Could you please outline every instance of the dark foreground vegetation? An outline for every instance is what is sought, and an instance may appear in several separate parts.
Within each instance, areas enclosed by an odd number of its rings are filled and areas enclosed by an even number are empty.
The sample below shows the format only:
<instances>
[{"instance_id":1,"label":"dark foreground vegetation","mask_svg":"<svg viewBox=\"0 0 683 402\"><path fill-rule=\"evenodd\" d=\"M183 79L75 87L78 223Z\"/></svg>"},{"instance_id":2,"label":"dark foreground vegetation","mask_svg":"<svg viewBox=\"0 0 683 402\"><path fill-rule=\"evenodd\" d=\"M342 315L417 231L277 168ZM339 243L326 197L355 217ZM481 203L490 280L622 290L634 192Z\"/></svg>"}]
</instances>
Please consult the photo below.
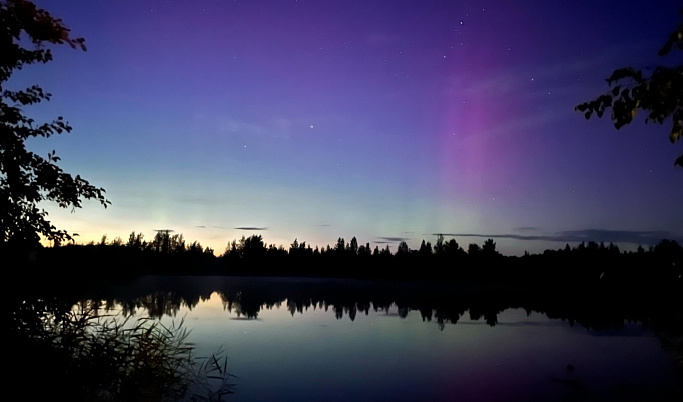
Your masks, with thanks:
<instances>
[{"instance_id":1,"label":"dark foreground vegetation","mask_svg":"<svg viewBox=\"0 0 683 402\"><path fill-rule=\"evenodd\" d=\"M116 280L130 280L143 275L204 275L325 277L394 280L438 280L495 283L535 284L546 285L608 283L682 283L683 247L673 240L663 240L646 250L640 246L637 251L623 252L614 244L590 242L535 254L520 256L505 256L496 251L496 243L490 238L481 245L469 244L466 251L454 239L446 240L440 235L434 245L423 240L419 249L412 251L404 241L393 254L388 247L372 249L369 244L359 245L355 237L347 242L341 237L333 247L315 248L296 240L287 249L282 246L266 245L259 234L230 242L222 255L216 256L213 250L201 246L198 242L186 243L182 235L160 232L150 241L145 241L143 235L132 232L127 242L118 238L108 242L105 236L98 244L77 245L73 244L39 249L18 255L6 249L4 262L13 267L6 272L34 277L71 280L78 278Z\"/></svg>"},{"instance_id":2,"label":"dark foreground vegetation","mask_svg":"<svg viewBox=\"0 0 683 402\"><path fill-rule=\"evenodd\" d=\"M181 322L166 326L150 316L136 318L113 313L98 301L67 302L64 298L51 297L37 298L28 297L20 301L3 300L3 336L7 347L4 355L10 369L3 374L8 394L14 394L16 399L30 401L44 399L78 401L134 401L219 400L232 392L231 376L226 370L227 357L220 354L201 358L193 354L194 346L186 340L188 333Z\"/></svg>"}]
</instances>

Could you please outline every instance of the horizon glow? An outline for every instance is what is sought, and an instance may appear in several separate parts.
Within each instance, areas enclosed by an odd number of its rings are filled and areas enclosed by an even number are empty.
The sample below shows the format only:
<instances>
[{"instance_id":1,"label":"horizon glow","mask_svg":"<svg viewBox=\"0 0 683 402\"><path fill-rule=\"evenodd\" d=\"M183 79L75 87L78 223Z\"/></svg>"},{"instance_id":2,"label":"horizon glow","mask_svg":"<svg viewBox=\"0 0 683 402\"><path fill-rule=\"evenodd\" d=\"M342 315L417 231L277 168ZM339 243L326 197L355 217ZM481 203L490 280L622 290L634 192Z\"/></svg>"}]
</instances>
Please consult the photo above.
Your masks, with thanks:
<instances>
[{"instance_id":1,"label":"horizon glow","mask_svg":"<svg viewBox=\"0 0 683 402\"><path fill-rule=\"evenodd\" d=\"M261 233L266 243L287 246L296 238L314 246L335 245L337 237L382 246L390 239L404 239L414 249L424 240L435 242L437 233L452 234L462 247L492 237L503 254L516 255L575 244L581 237L563 236L565 232L589 234L627 249L660 236L681 240L683 215L678 203L683 192L683 170L672 166L682 147L668 143L668 125L644 125L642 117L617 132L607 118L587 120L572 108L608 90L605 80L615 68L632 66L640 68L672 61L657 59L656 52L680 21L678 2L623 2L618 9L587 1L569 3L540 1L512 4L483 1L425 1L420 3L283 1L109 2L38 0L34 2L65 22L74 37L85 37L88 52L57 46L52 62L15 72L7 88L18 88L38 84L53 95L51 101L24 109L37 123L63 116L74 128L72 133L29 142L30 150L43 155L55 148L62 168L106 189L110 209L88 202L74 213L45 203L53 224L75 234L79 244L141 232L150 240L156 229L170 229L221 254L230 240ZM388 241L393 252L399 242ZM238 228L268 228L256 231Z\"/></svg>"}]
</instances>

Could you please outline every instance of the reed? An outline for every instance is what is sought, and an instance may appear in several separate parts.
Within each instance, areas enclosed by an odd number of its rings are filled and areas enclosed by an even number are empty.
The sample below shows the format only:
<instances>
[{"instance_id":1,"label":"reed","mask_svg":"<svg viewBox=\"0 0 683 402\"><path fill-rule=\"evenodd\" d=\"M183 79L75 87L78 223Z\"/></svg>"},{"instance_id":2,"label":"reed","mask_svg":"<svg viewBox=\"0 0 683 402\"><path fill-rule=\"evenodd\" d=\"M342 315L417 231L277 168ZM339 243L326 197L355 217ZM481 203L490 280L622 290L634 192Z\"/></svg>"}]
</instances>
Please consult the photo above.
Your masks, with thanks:
<instances>
[{"instance_id":1,"label":"reed","mask_svg":"<svg viewBox=\"0 0 683 402\"><path fill-rule=\"evenodd\" d=\"M19 357L15 362L13 386L29 393L39 389L44 391L51 397L62 396L69 400L98 401L155 401L198 400L219 401L233 392L234 385L229 380L234 377L227 370L227 358L221 350L208 357L200 358L194 356L195 347L188 339L189 331L185 328L183 320L166 325L149 317L132 318L106 312L98 302L82 302L67 310L56 308L43 301L23 305L12 315L12 345Z\"/></svg>"}]
</instances>

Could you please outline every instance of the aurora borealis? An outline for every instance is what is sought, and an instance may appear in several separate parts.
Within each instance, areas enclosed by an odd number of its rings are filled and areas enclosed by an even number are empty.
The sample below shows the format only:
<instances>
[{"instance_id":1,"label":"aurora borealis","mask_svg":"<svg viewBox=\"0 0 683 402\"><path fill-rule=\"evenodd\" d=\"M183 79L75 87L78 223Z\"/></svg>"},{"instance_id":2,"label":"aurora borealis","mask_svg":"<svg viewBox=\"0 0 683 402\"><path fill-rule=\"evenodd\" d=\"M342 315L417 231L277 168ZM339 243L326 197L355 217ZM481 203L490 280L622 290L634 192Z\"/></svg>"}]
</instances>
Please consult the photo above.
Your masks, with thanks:
<instances>
[{"instance_id":1,"label":"aurora borealis","mask_svg":"<svg viewBox=\"0 0 683 402\"><path fill-rule=\"evenodd\" d=\"M30 149L43 155L55 148L64 169L106 189L112 205L106 209L90 202L74 212L46 204L54 225L79 234L78 242L128 236L132 230L153 237L155 229L170 229L221 253L230 239L261 233L266 243L288 246L295 238L320 247L354 235L360 243L395 243L405 239L412 248L440 233L455 237L462 247L491 236L504 254L536 252L586 240L614 242L625 248L654 243L664 237L682 239L683 211L678 204L683 193L683 169L672 166L682 147L668 142L668 125L645 125L642 117L617 132L607 118L586 120L573 107L608 90L605 80L615 68L630 66L641 68L680 61L679 53L660 59L656 53L680 20L678 2L446 1L75 1L35 0L36 4L64 21L74 36L86 38L87 52L55 47L54 61L17 72L7 85L14 88L38 84L53 95L51 101L25 109L38 122L64 116L74 128L73 133L31 141Z\"/></svg>"}]
</instances>

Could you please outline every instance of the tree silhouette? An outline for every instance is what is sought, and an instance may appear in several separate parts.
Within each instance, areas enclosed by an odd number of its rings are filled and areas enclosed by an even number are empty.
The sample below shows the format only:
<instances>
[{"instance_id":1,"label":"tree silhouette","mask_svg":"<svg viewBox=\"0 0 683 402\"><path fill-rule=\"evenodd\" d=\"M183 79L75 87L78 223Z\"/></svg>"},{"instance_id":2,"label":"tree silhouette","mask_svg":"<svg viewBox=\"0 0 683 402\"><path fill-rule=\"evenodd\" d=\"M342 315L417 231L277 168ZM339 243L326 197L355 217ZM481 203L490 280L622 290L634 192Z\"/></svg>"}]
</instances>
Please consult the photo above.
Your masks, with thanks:
<instances>
[{"instance_id":1,"label":"tree silhouette","mask_svg":"<svg viewBox=\"0 0 683 402\"><path fill-rule=\"evenodd\" d=\"M494 239L487 239L484 243L481 249L482 255L486 256L487 257L494 257L498 255L498 253L496 250L496 243L492 240Z\"/></svg>"},{"instance_id":2,"label":"tree silhouette","mask_svg":"<svg viewBox=\"0 0 683 402\"><path fill-rule=\"evenodd\" d=\"M293 242L290 246L290 251L289 249L290 254L295 253L297 252L299 248L299 244L297 238L295 238Z\"/></svg>"},{"instance_id":3,"label":"tree silhouette","mask_svg":"<svg viewBox=\"0 0 683 402\"><path fill-rule=\"evenodd\" d=\"M401 241L398 246L397 253L397 255L402 254L408 254L410 253L410 249L406 241Z\"/></svg>"},{"instance_id":4,"label":"tree silhouette","mask_svg":"<svg viewBox=\"0 0 683 402\"><path fill-rule=\"evenodd\" d=\"M425 242L425 240L422 240L420 248L418 252L423 255L431 255L432 253L432 247L430 242Z\"/></svg>"},{"instance_id":5,"label":"tree silhouette","mask_svg":"<svg viewBox=\"0 0 683 402\"><path fill-rule=\"evenodd\" d=\"M146 243L143 239L144 237L145 236L141 233L136 234L133 230L129 236L128 243L127 241L127 246L135 249L140 250L144 249Z\"/></svg>"},{"instance_id":6,"label":"tree silhouette","mask_svg":"<svg viewBox=\"0 0 683 402\"><path fill-rule=\"evenodd\" d=\"M607 80L610 90L593 100L576 106L575 110L582 112L588 120L593 114L601 118L607 109L611 109L611 119L616 130L631 123L639 111L647 112L646 123L653 122L662 124L670 119L672 123L669 138L673 144L683 136L683 64L672 67L658 66L653 69L649 76L641 70L630 67L616 69ZM683 50L683 23L672 32L664 46L659 50L658 55L663 56L668 55L674 49ZM683 154L675 160L674 165L683 166Z\"/></svg>"},{"instance_id":7,"label":"tree silhouette","mask_svg":"<svg viewBox=\"0 0 683 402\"><path fill-rule=\"evenodd\" d=\"M436 243L434 246L434 253L438 255L442 255L445 251L446 246L444 242L444 238L443 234L438 234Z\"/></svg>"},{"instance_id":8,"label":"tree silhouette","mask_svg":"<svg viewBox=\"0 0 683 402\"><path fill-rule=\"evenodd\" d=\"M481 249L479 245L475 243L472 243L468 245L468 249L467 254L471 257L477 256L481 253Z\"/></svg>"},{"instance_id":9,"label":"tree silhouette","mask_svg":"<svg viewBox=\"0 0 683 402\"><path fill-rule=\"evenodd\" d=\"M447 255L451 255L456 256L460 254L465 254L465 253L459 245L455 239L450 239L445 245L444 249Z\"/></svg>"},{"instance_id":10,"label":"tree silhouette","mask_svg":"<svg viewBox=\"0 0 683 402\"><path fill-rule=\"evenodd\" d=\"M26 149L25 141L33 137L46 137L71 131L71 127L61 116L52 122L39 124L25 115L21 108L50 99L51 95L36 85L26 89L14 91L4 88L5 84L14 72L34 63L46 63L52 59L52 53L46 44L67 44L73 48L85 49L84 38L70 38L70 31L61 20L53 17L46 11L38 8L31 2L23 0L8 0L0 2L0 83L0 246L10 246L14 249L38 246L41 235L57 243L73 239L66 231L58 229L47 220L47 212L36 205L42 201L53 201L63 208L80 208L82 199L96 199L106 207L109 202L104 196L104 189L95 187L78 175L74 178L56 165L59 159L54 150L48 154L46 159ZM26 38L30 39L33 47L24 47L27 43Z\"/></svg>"},{"instance_id":11,"label":"tree silhouette","mask_svg":"<svg viewBox=\"0 0 683 402\"><path fill-rule=\"evenodd\" d=\"M238 249L243 257L246 258L261 257L265 254L266 248L263 242L263 239L261 235L253 235L247 238L242 237L238 246Z\"/></svg>"},{"instance_id":12,"label":"tree silhouette","mask_svg":"<svg viewBox=\"0 0 683 402\"><path fill-rule=\"evenodd\" d=\"M358 243L356 238L354 235L351 240L347 246L347 249L350 254L354 256L358 254Z\"/></svg>"}]
</instances>

